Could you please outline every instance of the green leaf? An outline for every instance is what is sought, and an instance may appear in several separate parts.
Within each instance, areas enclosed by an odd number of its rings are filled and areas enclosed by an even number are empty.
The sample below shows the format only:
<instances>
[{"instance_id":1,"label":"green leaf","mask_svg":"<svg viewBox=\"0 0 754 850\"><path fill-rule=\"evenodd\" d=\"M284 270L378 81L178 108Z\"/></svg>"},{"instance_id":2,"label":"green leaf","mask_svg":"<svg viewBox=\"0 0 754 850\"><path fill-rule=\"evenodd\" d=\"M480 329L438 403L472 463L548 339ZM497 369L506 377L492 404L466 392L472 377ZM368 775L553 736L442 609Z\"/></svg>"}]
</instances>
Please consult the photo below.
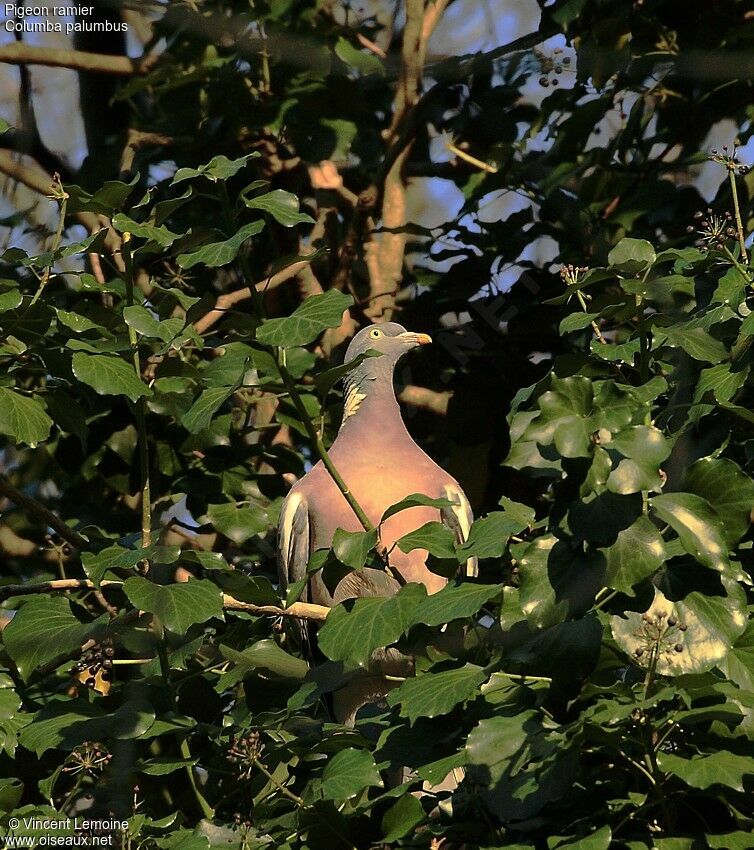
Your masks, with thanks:
<instances>
[{"instance_id":1,"label":"green leaf","mask_svg":"<svg viewBox=\"0 0 754 850\"><path fill-rule=\"evenodd\" d=\"M364 749L346 748L335 754L328 762L322 774L322 782L323 800L345 800L353 798L369 787L382 787L382 782L373 757L371 753Z\"/></svg>"},{"instance_id":2,"label":"green leaf","mask_svg":"<svg viewBox=\"0 0 754 850\"><path fill-rule=\"evenodd\" d=\"M724 519L723 531L729 547L733 547L748 532L751 522L751 513L754 508L754 481L739 468L731 459L706 457L699 460L688 469L684 481L684 490L702 497L711 504L716 514Z\"/></svg>"},{"instance_id":3,"label":"green leaf","mask_svg":"<svg viewBox=\"0 0 754 850\"><path fill-rule=\"evenodd\" d=\"M171 756L157 756L145 761L137 764L136 769L141 773L152 776L161 776L168 775L175 772L180 769L193 766L197 762L197 758L191 758L177 759Z\"/></svg>"},{"instance_id":4,"label":"green leaf","mask_svg":"<svg viewBox=\"0 0 754 850\"><path fill-rule=\"evenodd\" d=\"M433 555L439 558L456 559L455 535L449 527L438 521L431 521L426 523L419 528L401 537L397 542L398 547L402 552L407 553L417 548L425 549Z\"/></svg>"},{"instance_id":5,"label":"green leaf","mask_svg":"<svg viewBox=\"0 0 754 850\"><path fill-rule=\"evenodd\" d=\"M20 306L23 300L22 294L18 288L12 288L0 293L0 313L15 309Z\"/></svg>"},{"instance_id":6,"label":"green leaf","mask_svg":"<svg viewBox=\"0 0 754 850\"><path fill-rule=\"evenodd\" d=\"M609 826L606 825L597 829L589 835L579 837L574 840L566 839L555 844L549 844L554 850L567 850L567 848L573 848L573 850L608 850L612 845L612 832Z\"/></svg>"},{"instance_id":7,"label":"green leaf","mask_svg":"<svg viewBox=\"0 0 754 850\"><path fill-rule=\"evenodd\" d=\"M336 366L315 375L315 383L319 396L324 399L335 384L369 357L382 356L381 353L374 350L368 350L355 358L339 366Z\"/></svg>"},{"instance_id":8,"label":"green leaf","mask_svg":"<svg viewBox=\"0 0 754 850\"><path fill-rule=\"evenodd\" d=\"M148 223L150 222L139 223L122 213L117 213L113 218L112 222L115 229L122 233L128 232L133 236L139 237L156 243L162 248L168 248L175 240L179 238L179 234L173 233L163 226L158 226Z\"/></svg>"},{"instance_id":9,"label":"green leaf","mask_svg":"<svg viewBox=\"0 0 754 850\"><path fill-rule=\"evenodd\" d=\"M466 751L469 763L486 767L493 782L497 781L505 772L524 759L530 751L531 743L536 739L532 732L538 731L539 724L537 713L531 709L512 716L498 716L481 720L469 734L466 743Z\"/></svg>"},{"instance_id":10,"label":"green leaf","mask_svg":"<svg viewBox=\"0 0 754 850\"><path fill-rule=\"evenodd\" d=\"M649 664L652 656L650 649L658 644L657 671L662 675L677 675L705 672L720 664L726 657L746 627L745 595L737 583L731 582L727 586L728 596L713 596L694 591L675 603L669 600L656 588L653 602L644 614L628 611L622 616L610 617L610 624L613 636L622 649L638 663Z\"/></svg>"},{"instance_id":11,"label":"green leaf","mask_svg":"<svg viewBox=\"0 0 754 850\"><path fill-rule=\"evenodd\" d=\"M221 645L220 650L221 654L233 664L233 668L222 676L218 683L218 690L223 691L240 681L250 673L260 669L268 671L284 678L302 680L306 675L310 667L304 660L290 655L278 646L273 640L264 639L257 641L247 648L240 652L230 647Z\"/></svg>"},{"instance_id":12,"label":"green leaf","mask_svg":"<svg viewBox=\"0 0 754 850\"><path fill-rule=\"evenodd\" d=\"M678 535L685 550L704 565L720 572L725 571L729 564L728 551L723 524L709 502L699 496L688 493L668 493L651 498L651 506L659 518L671 526Z\"/></svg>"},{"instance_id":13,"label":"green leaf","mask_svg":"<svg viewBox=\"0 0 754 850\"><path fill-rule=\"evenodd\" d=\"M745 630L738 638L728 653L721 661L718 666L727 678L736 683L737 686L743 690L754 692L754 618L748 622Z\"/></svg>"},{"instance_id":14,"label":"green leaf","mask_svg":"<svg viewBox=\"0 0 754 850\"><path fill-rule=\"evenodd\" d=\"M57 318L59 323L76 333L82 333L91 330L102 330L102 326L92 321L87 317L75 312L71 312L59 309L56 309Z\"/></svg>"},{"instance_id":15,"label":"green leaf","mask_svg":"<svg viewBox=\"0 0 754 850\"><path fill-rule=\"evenodd\" d=\"M309 215L299 212L299 199L292 193L280 189L276 189L263 195L251 198L244 196L244 202L247 207L260 210L272 216L277 222L285 227L291 227L300 223L314 224L314 220Z\"/></svg>"},{"instance_id":16,"label":"green leaf","mask_svg":"<svg viewBox=\"0 0 754 850\"><path fill-rule=\"evenodd\" d=\"M480 558L494 558L502 556L511 536L521 531L522 527L518 519L505 512L493 512L473 522L466 542L459 546L459 553L476 556Z\"/></svg>"},{"instance_id":17,"label":"green leaf","mask_svg":"<svg viewBox=\"0 0 754 850\"><path fill-rule=\"evenodd\" d=\"M213 582L206 580L192 580L188 582L161 586L138 575L126 580L123 587L127 597L135 607L157 616L167 629L177 634L184 634L190 626L196 623L203 623L214 617L223 619L222 595L219 589Z\"/></svg>"},{"instance_id":18,"label":"green leaf","mask_svg":"<svg viewBox=\"0 0 754 850\"><path fill-rule=\"evenodd\" d=\"M158 338L168 343L176 337L184 327L184 321L179 318L173 318L160 321L147 308L137 305L124 308L123 313L125 323L144 336Z\"/></svg>"},{"instance_id":19,"label":"green leaf","mask_svg":"<svg viewBox=\"0 0 754 850\"><path fill-rule=\"evenodd\" d=\"M713 850L751 850L751 832L747 830L745 831L738 831L715 835L707 834L705 838L707 846Z\"/></svg>"},{"instance_id":20,"label":"green leaf","mask_svg":"<svg viewBox=\"0 0 754 850\"><path fill-rule=\"evenodd\" d=\"M180 548L176 546L169 546L153 545L147 548L129 549L119 545L115 545L106 548L97 553L86 552L82 553L82 563L88 578L97 585L105 578L108 571L118 569L131 569L144 560L148 560L154 564L172 564L177 560L180 554Z\"/></svg>"},{"instance_id":21,"label":"green leaf","mask_svg":"<svg viewBox=\"0 0 754 850\"><path fill-rule=\"evenodd\" d=\"M212 360L202 371L202 378L206 387L219 387L226 388L238 385L243 381L252 364L255 350L244 343L238 342L225 343L218 351L219 356Z\"/></svg>"},{"instance_id":22,"label":"green leaf","mask_svg":"<svg viewBox=\"0 0 754 850\"><path fill-rule=\"evenodd\" d=\"M645 240L625 237L608 253L608 262L612 267L616 267L622 272L629 274L636 274L643 271L655 262L656 256L653 246Z\"/></svg>"},{"instance_id":23,"label":"green leaf","mask_svg":"<svg viewBox=\"0 0 754 850\"><path fill-rule=\"evenodd\" d=\"M702 789L706 789L716 785L724 785L742 793L745 789L743 778L754 774L754 758L722 750L713 753L696 755L686 759L661 750L657 755L657 762L660 769L675 776L691 787Z\"/></svg>"},{"instance_id":24,"label":"green leaf","mask_svg":"<svg viewBox=\"0 0 754 850\"><path fill-rule=\"evenodd\" d=\"M563 335L572 332L583 329L588 326L599 317L599 312L592 313L576 312L563 318L560 323L559 328L559 334Z\"/></svg>"},{"instance_id":25,"label":"green leaf","mask_svg":"<svg viewBox=\"0 0 754 850\"><path fill-rule=\"evenodd\" d=\"M110 713L104 713L98 705L92 705L82 700L68 700L53 701L35 715L33 721L22 730L19 741L22 746L40 756L49 749L71 749L87 741L99 741L108 739L129 740L140 738L150 730L155 721L154 708L142 702L127 701Z\"/></svg>"},{"instance_id":26,"label":"green leaf","mask_svg":"<svg viewBox=\"0 0 754 850\"><path fill-rule=\"evenodd\" d=\"M310 296L288 317L268 320L258 329L257 336L258 341L266 345L288 348L308 344L318 337L327 328L340 326L344 311L353 303L353 299L335 289L331 289L322 294Z\"/></svg>"},{"instance_id":27,"label":"green leaf","mask_svg":"<svg viewBox=\"0 0 754 850\"><path fill-rule=\"evenodd\" d=\"M78 351L73 354L72 365L74 375L101 395L124 395L134 402L143 396L148 397L152 395L151 389L141 380L136 375L132 366L120 357L102 354L92 354Z\"/></svg>"},{"instance_id":28,"label":"green leaf","mask_svg":"<svg viewBox=\"0 0 754 850\"><path fill-rule=\"evenodd\" d=\"M348 40L341 36L336 43L334 50L335 53L341 61L365 75L374 74L384 74L385 70L382 61L373 53L360 50L351 44Z\"/></svg>"},{"instance_id":29,"label":"green leaf","mask_svg":"<svg viewBox=\"0 0 754 850\"><path fill-rule=\"evenodd\" d=\"M422 623L429 626L437 626L448 623L456 619L467 618L476 614L483 605L491 599L500 594L503 589L503 585L478 585L466 583L449 584L439 591L428 596L420 602L413 616L413 623Z\"/></svg>"},{"instance_id":30,"label":"green leaf","mask_svg":"<svg viewBox=\"0 0 754 850\"><path fill-rule=\"evenodd\" d=\"M439 509L447 507L451 507L456 503L451 500L446 498L431 498L422 494L416 493L408 496L404 499L386 509L381 518L381 522L385 522L390 517L402 511L413 507L422 506L435 507Z\"/></svg>"},{"instance_id":31,"label":"green leaf","mask_svg":"<svg viewBox=\"0 0 754 850\"><path fill-rule=\"evenodd\" d=\"M238 506L232 502L208 506L207 518L214 528L239 546L250 538L267 530L270 521L268 515L262 508L252 505L242 505Z\"/></svg>"},{"instance_id":32,"label":"green leaf","mask_svg":"<svg viewBox=\"0 0 754 850\"><path fill-rule=\"evenodd\" d=\"M24 443L33 448L48 438L53 423L51 418L46 413L40 401L23 395L15 391L0 387L0 433L11 437L18 443Z\"/></svg>"},{"instance_id":33,"label":"green leaf","mask_svg":"<svg viewBox=\"0 0 754 850\"><path fill-rule=\"evenodd\" d=\"M648 490L659 490L663 483L659 472L660 466L669 456L672 448L672 441L666 439L660 430L652 426L638 425L623 430L613 437L611 441L602 445L609 452L617 451L626 458L620 461L617 467L611 472L606 485L610 491L620 494L628 494Z\"/></svg>"},{"instance_id":34,"label":"green leaf","mask_svg":"<svg viewBox=\"0 0 754 850\"><path fill-rule=\"evenodd\" d=\"M322 652L333 661L341 661L350 666L366 667L371 654L376 649L389 646L399 639L413 621L413 614L419 602L426 597L426 591L422 585L407 584L393 597L367 597L358 599L348 608L343 604L335 606L318 632L318 645Z\"/></svg>"},{"instance_id":35,"label":"green leaf","mask_svg":"<svg viewBox=\"0 0 754 850\"><path fill-rule=\"evenodd\" d=\"M3 631L3 640L7 651L25 682L41 666L82 646L89 636L101 627L106 617L101 618L90 623L81 623L73 614L68 600L60 597L40 597L26 600Z\"/></svg>"},{"instance_id":36,"label":"green leaf","mask_svg":"<svg viewBox=\"0 0 754 850\"><path fill-rule=\"evenodd\" d=\"M192 434L198 433L209 427L212 418L233 392L233 387L218 387L204 390L191 407L181 418L181 424Z\"/></svg>"},{"instance_id":37,"label":"green leaf","mask_svg":"<svg viewBox=\"0 0 754 850\"><path fill-rule=\"evenodd\" d=\"M482 668L469 663L460 668L435 672L429 672L407 679L399 687L388 694L387 700L390 707L401 706L400 715L408 718L411 724L421 717L440 717L446 715L457 705L475 697L478 689L488 676Z\"/></svg>"},{"instance_id":38,"label":"green leaf","mask_svg":"<svg viewBox=\"0 0 754 850\"><path fill-rule=\"evenodd\" d=\"M382 820L383 842L392 843L410 834L414 834L417 827L427 818L420 800L410 794L405 794L384 813Z\"/></svg>"},{"instance_id":39,"label":"green leaf","mask_svg":"<svg viewBox=\"0 0 754 850\"><path fill-rule=\"evenodd\" d=\"M362 569L370 553L377 544L377 528L370 531L350 532L337 528L333 538L332 548L338 560L343 564L356 570Z\"/></svg>"},{"instance_id":40,"label":"green leaf","mask_svg":"<svg viewBox=\"0 0 754 850\"><path fill-rule=\"evenodd\" d=\"M661 533L646 516L640 516L631 526L619 532L614 544L602 550L607 564L605 579L606 585L630 596L634 595L633 587L655 573L665 560L665 546Z\"/></svg>"},{"instance_id":41,"label":"green leaf","mask_svg":"<svg viewBox=\"0 0 754 850\"><path fill-rule=\"evenodd\" d=\"M212 268L224 266L234 261L243 243L251 237L261 232L264 227L264 221L258 220L242 226L233 236L226 240L210 243L195 251L178 255L177 259L178 265L185 269L189 269L199 264Z\"/></svg>"},{"instance_id":42,"label":"green leaf","mask_svg":"<svg viewBox=\"0 0 754 850\"><path fill-rule=\"evenodd\" d=\"M728 350L724 344L710 335L704 328L698 326L689 328L679 325L662 329L656 336L655 348L667 343L681 348L694 359L706 362L717 363L728 358Z\"/></svg>"},{"instance_id":43,"label":"green leaf","mask_svg":"<svg viewBox=\"0 0 754 850\"><path fill-rule=\"evenodd\" d=\"M198 177L203 177L213 182L224 181L236 175L247 164L250 159L260 157L260 153L256 151L233 160L223 155L218 155L214 157L207 163L195 169L185 167L177 170L170 185L175 185L186 180Z\"/></svg>"}]
</instances>

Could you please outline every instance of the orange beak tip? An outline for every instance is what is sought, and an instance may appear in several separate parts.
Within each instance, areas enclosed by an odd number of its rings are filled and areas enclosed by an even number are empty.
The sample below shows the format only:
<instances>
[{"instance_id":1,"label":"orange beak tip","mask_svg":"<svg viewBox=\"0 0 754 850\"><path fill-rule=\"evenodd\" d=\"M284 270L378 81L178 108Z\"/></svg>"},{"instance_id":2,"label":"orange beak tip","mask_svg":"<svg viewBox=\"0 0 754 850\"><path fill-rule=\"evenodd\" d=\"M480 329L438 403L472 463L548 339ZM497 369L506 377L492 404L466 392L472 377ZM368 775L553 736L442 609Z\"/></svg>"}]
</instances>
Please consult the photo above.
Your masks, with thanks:
<instances>
[{"instance_id":1,"label":"orange beak tip","mask_svg":"<svg viewBox=\"0 0 754 850\"><path fill-rule=\"evenodd\" d=\"M423 333L419 333L421 334L417 334L417 340L420 345L424 345L431 344L433 341L430 335Z\"/></svg>"}]
</instances>

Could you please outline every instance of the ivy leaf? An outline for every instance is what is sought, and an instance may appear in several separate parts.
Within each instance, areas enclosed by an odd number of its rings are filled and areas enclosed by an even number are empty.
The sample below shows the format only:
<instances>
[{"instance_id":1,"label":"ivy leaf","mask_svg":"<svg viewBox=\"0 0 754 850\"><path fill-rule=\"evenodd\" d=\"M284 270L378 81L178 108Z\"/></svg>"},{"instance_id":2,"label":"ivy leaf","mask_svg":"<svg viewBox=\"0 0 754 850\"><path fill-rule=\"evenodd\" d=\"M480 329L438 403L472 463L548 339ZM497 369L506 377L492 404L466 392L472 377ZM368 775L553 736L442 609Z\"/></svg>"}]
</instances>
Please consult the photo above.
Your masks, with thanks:
<instances>
[{"instance_id":1,"label":"ivy leaf","mask_svg":"<svg viewBox=\"0 0 754 850\"><path fill-rule=\"evenodd\" d=\"M377 530L349 532L339 528L334 533L332 548L335 555L341 563L353 569L358 570L362 569L370 552L377 546Z\"/></svg>"},{"instance_id":2,"label":"ivy leaf","mask_svg":"<svg viewBox=\"0 0 754 850\"><path fill-rule=\"evenodd\" d=\"M703 498L710 503L718 516L724 518L723 532L729 546L733 547L747 532L751 523L751 512L754 507L754 481L732 460L725 458L713 458L707 457L699 460L688 469L684 481L684 489Z\"/></svg>"},{"instance_id":3,"label":"ivy leaf","mask_svg":"<svg viewBox=\"0 0 754 850\"><path fill-rule=\"evenodd\" d=\"M743 780L745 776L754 775L754 758L721 750L714 753L695 755L688 759L661 751L657 755L658 766L663 771L674 775L693 788L706 789L715 785L724 785L742 793L745 789Z\"/></svg>"},{"instance_id":4,"label":"ivy leaf","mask_svg":"<svg viewBox=\"0 0 754 850\"><path fill-rule=\"evenodd\" d=\"M20 306L23 300L22 294L18 288L12 288L0 293L0 313L15 309ZM2 283L6 283L6 281L2 281Z\"/></svg>"},{"instance_id":5,"label":"ivy leaf","mask_svg":"<svg viewBox=\"0 0 754 850\"><path fill-rule=\"evenodd\" d=\"M221 692L231 687L255 670L262 669L284 678L302 680L310 669L306 661L288 654L272 640L268 639L258 640L242 651L238 651L225 645L220 646L220 653L235 666L219 678L216 689Z\"/></svg>"},{"instance_id":6,"label":"ivy leaf","mask_svg":"<svg viewBox=\"0 0 754 850\"><path fill-rule=\"evenodd\" d=\"M456 619L471 617L488 601L501 593L503 585L477 585L466 583L450 583L439 591L428 596L420 602L413 616L413 623L422 623L429 626L437 626L449 623Z\"/></svg>"},{"instance_id":7,"label":"ivy leaf","mask_svg":"<svg viewBox=\"0 0 754 850\"><path fill-rule=\"evenodd\" d=\"M124 395L134 402L143 396L148 397L152 395L151 389L141 380L137 377L132 366L119 357L103 354L92 354L78 351L73 354L72 365L74 375L101 395Z\"/></svg>"},{"instance_id":8,"label":"ivy leaf","mask_svg":"<svg viewBox=\"0 0 754 850\"><path fill-rule=\"evenodd\" d=\"M689 328L679 325L665 328L656 334L656 348L668 342L673 345L681 348L694 359L706 362L717 363L728 358L728 350L724 344L710 335L704 328L697 326Z\"/></svg>"},{"instance_id":9,"label":"ivy leaf","mask_svg":"<svg viewBox=\"0 0 754 850\"><path fill-rule=\"evenodd\" d=\"M438 521L431 521L401 537L396 543L402 552L407 553L418 548L425 549L433 555L439 558L456 559L455 540L455 535L449 527Z\"/></svg>"},{"instance_id":10,"label":"ivy leaf","mask_svg":"<svg viewBox=\"0 0 754 850\"><path fill-rule=\"evenodd\" d=\"M476 727L472 729L468 736L465 747L469 763L486 767L490 774L492 781L496 782L511 765L522 762L531 751L531 745L535 738L532 732L539 731L538 713L530 709L511 716L502 715L481 720Z\"/></svg>"},{"instance_id":11,"label":"ivy leaf","mask_svg":"<svg viewBox=\"0 0 754 850\"><path fill-rule=\"evenodd\" d=\"M144 336L158 338L169 344L184 327L184 321L179 318L172 318L160 321L147 308L137 305L124 308L123 313L125 323Z\"/></svg>"},{"instance_id":12,"label":"ivy leaf","mask_svg":"<svg viewBox=\"0 0 754 850\"><path fill-rule=\"evenodd\" d=\"M405 794L386 811L382 819L383 842L388 843L395 842L404 837L415 832L417 826L423 822L427 816L419 799L409 794Z\"/></svg>"},{"instance_id":13,"label":"ivy leaf","mask_svg":"<svg viewBox=\"0 0 754 850\"><path fill-rule=\"evenodd\" d=\"M748 622L745 631L740 635L731 649L718 665L726 677L732 681L743 690L754 692L754 619Z\"/></svg>"},{"instance_id":14,"label":"ivy leaf","mask_svg":"<svg viewBox=\"0 0 754 850\"><path fill-rule=\"evenodd\" d=\"M617 268L622 272L633 275L642 272L656 261L655 249L647 240L625 237L608 253L608 261L609 265Z\"/></svg>"},{"instance_id":15,"label":"ivy leaf","mask_svg":"<svg viewBox=\"0 0 754 850\"><path fill-rule=\"evenodd\" d=\"M288 317L268 320L258 329L257 336L258 341L266 345L289 348L310 343L329 327L336 327L341 324L344 311L353 303L353 299L335 289L331 289L322 294L310 296Z\"/></svg>"},{"instance_id":16,"label":"ivy leaf","mask_svg":"<svg viewBox=\"0 0 754 850\"><path fill-rule=\"evenodd\" d=\"M365 75L374 74L384 74L385 70L382 62L376 55L362 51L351 44L348 40L341 36L336 43L334 50L335 54L346 64Z\"/></svg>"},{"instance_id":17,"label":"ivy leaf","mask_svg":"<svg viewBox=\"0 0 754 850\"><path fill-rule=\"evenodd\" d=\"M719 664L727 655L746 626L746 605L744 591L734 582L729 582L727 588L728 595L721 597L694 592L675 602L669 600L656 588L653 602L644 614L628 611L622 616L611 617L610 624L613 636L626 653L643 664L649 664L651 658L650 647L659 640L660 650L657 659L657 671L662 675L677 675L705 672Z\"/></svg>"},{"instance_id":18,"label":"ivy leaf","mask_svg":"<svg viewBox=\"0 0 754 850\"><path fill-rule=\"evenodd\" d=\"M262 508L251 505L242 505L238 506L232 502L208 506L207 519L214 527L218 531L238 545L243 543L250 538L267 530L269 523L269 518L267 514Z\"/></svg>"},{"instance_id":19,"label":"ivy leaf","mask_svg":"<svg viewBox=\"0 0 754 850\"><path fill-rule=\"evenodd\" d=\"M390 707L401 706L400 715L408 718L411 724L421 717L439 717L448 714L455 706L476 696L477 690L487 677L484 669L472 664L467 664L460 668L435 672L429 672L407 679L399 687L388 694L387 700Z\"/></svg>"},{"instance_id":20,"label":"ivy leaf","mask_svg":"<svg viewBox=\"0 0 754 850\"><path fill-rule=\"evenodd\" d=\"M318 633L318 645L322 652L332 661L341 661L350 666L366 667L371 654L376 649L389 646L399 639L413 621L413 614L418 603L426 597L426 591L422 585L407 584L393 597L366 597L358 599L348 607L342 603L333 608Z\"/></svg>"},{"instance_id":21,"label":"ivy leaf","mask_svg":"<svg viewBox=\"0 0 754 850\"><path fill-rule=\"evenodd\" d=\"M198 433L209 427L212 418L233 392L233 387L218 387L204 390L189 409L181 418L181 424L192 434Z\"/></svg>"},{"instance_id":22,"label":"ivy leaf","mask_svg":"<svg viewBox=\"0 0 754 850\"><path fill-rule=\"evenodd\" d=\"M564 335L571 332L583 329L588 326L600 316L598 312L593 313L575 312L563 318L560 323L559 328L559 334Z\"/></svg>"},{"instance_id":23,"label":"ivy leaf","mask_svg":"<svg viewBox=\"0 0 754 850\"><path fill-rule=\"evenodd\" d=\"M3 640L7 651L25 682L41 666L82 646L89 636L98 630L108 618L102 617L88 624L82 623L73 615L68 600L58 597L41 597L27 600L20 608L3 632Z\"/></svg>"},{"instance_id":24,"label":"ivy leaf","mask_svg":"<svg viewBox=\"0 0 754 850\"><path fill-rule=\"evenodd\" d=\"M119 545L110 546L97 553L86 552L82 553L82 564L88 578L98 586L105 577L108 571L118 569L131 569L143 560L147 560L155 564L170 564L175 562L180 554L180 548L176 546L163 546L155 544L147 548L129 549Z\"/></svg>"},{"instance_id":25,"label":"ivy leaf","mask_svg":"<svg viewBox=\"0 0 754 850\"><path fill-rule=\"evenodd\" d=\"M162 248L168 248L175 240L179 238L179 234L174 233L163 226L157 226L148 222L143 223L139 223L122 213L117 213L113 218L112 222L115 229L122 233L129 233L133 236L139 237L149 241L154 242Z\"/></svg>"},{"instance_id":26,"label":"ivy leaf","mask_svg":"<svg viewBox=\"0 0 754 850\"><path fill-rule=\"evenodd\" d=\"M254 209L258 209L271 215L277 222L285 227L291 227L300 223L314 224L314 220L309 215L299 212L299 199L292 193L280 189L276 189L263 195L251 198L244 197L244 202L247 207Z\"/></svg>"},{"instance_id":27,"label":"ivy leaf","mask_svg":"<svg viewBox=\"0 0 754 850\"><path fill-rule=\"evenodd\" d=\"M322 782L323 800L345 800L353 798L369 787L382 787L382 782L373 757L371 753L364 749L346 748L335 754L329 761L322 774Z\"/></svg>"},{"instance_id":28,"label":"ivy leaf","mask_svg":"<svg viewBox=\"0 0 754 850\"><path fill-rule=\"evenodd\" d=\"M223 155L215 156L207 163L196 168L183 167L177 170L171 182L171 186L189 179L203 177L213 182L224 181L236 175L247 164L250 159L260 157L260 153L256 151L233 160Z\"/></svg>"},{"instance_id":29,"label":"ivy leaf","mask_svg":"<svg viewBox=\"0 0 754 850\"><path fill-rule=\"evenodd\" d=\"M456 503L451 500L446 498L432 498L418 493L409 495L404 499L386 509L380 522L384 522L392 516L402 511L413 507L422 506L435 507L439 509L447 507L451 507Z\"/></svg>"},{"instance_id":30,"label":"ivy leaf","mask_svg":"<svg viewBox=\"0 0 754 850\"><path fill-rule=\"evenodd\" d=\"M224 266L234 261L243 243L251 237L261 232L264 227L264 221L259 220L244 225L231 237L225 240L207 244L195 251L178 255L177 260L178 265L184 269L189 269L199 264L212 268Z\"/></svg>"},{"instance_id":31,"label":"ivy leaf","mask_svg":"<svg viewBox=\"0 0 754 850\"><path fill-rule=\"evenodd\" d=\"M324 399L335 384L348 374L365 360L370 357L382 356L381 353L370 349L345 363L331 368L315 375L315 386L320 397Z\"/></svg>"},{"instance_id":32,"label":"ivy leaf","mask_svg":"<svg viewBox=\"0 0 754 850\"><path fill-rule=\"evenodd\" d=\"M521 531L522 527L520 521L503 511L491 513L474 521L470 529L467 540L458 548L459 554L476 556L480 558L498 558L502 556L511 536Z\"/></svg>"},{"instance_id":33,"label":"ivy leaf","mask_svg":"<svg viewBox=\"0 0 754 850\"><path fill-rule=\"evenodd\" d=\"M704 565L723 573L729 566L728 551L723 524L709 502L699 496L689 493L669 493L653 497L650 504L659 518L671 526L678 535L685 550Z\"/></svg>"},{"instance_id":34,"label":"ivy leaf","mask_svg":"<svg viewBox=\"0 0 754 850\"><path fill-rule=\"evenodd\" d=\"M640 516L631 526L619 532L614 544L602 550L605 556L607 567L605 578L606 585L630 596L634 596L634 587L642 581L655 573L665 560L665 546L661 533L647 516Z\"/></svg>"},{"instance_id":35,"label":"ivy leaf","mask_svg":"<svg viewBox=\"0 0 754 850\"><path fill-rule=\"evenodd\" d=\"M219 589L213 582L206 580L192 580L188 582L161 586L140 576L136 576L126 580L123 589L131 603L138 609L152 614L159 618L167 629L177 634L185 634L189 627L196 623L203 623L214 617L223 619L222 595Z\"/></svg>"},{"instance_id":36,"label":"ivy leaf","mask_svg":"<svg viewBox=\"0 0 754 850\"><path fill-rule=\"evenodd\" d=\"M24 443L33 448L48 438L53 422L44 409L40 401L23 395L15 391L0 387L0 433L11 437L18 443Z\"/></svg>"},{"instance_id":37,"label":"ivy leaf","mask_svg":"<svg viewBox=\"0 0 754 850\"><path fill-rule=\"evenodd\" d=\"M626 429L615 435L611 441L604 444L604 448L609 452L616 451L623 455L625 459L620 461L617 467L611 472L606 485L610 491L620 494L628 494L648 490L658 490L662 485L662 479L659 473L660 466L668 457L672 448L672 441L666 439L660 430L652 426L638 425Z\"/></svg>"}]
</instances>

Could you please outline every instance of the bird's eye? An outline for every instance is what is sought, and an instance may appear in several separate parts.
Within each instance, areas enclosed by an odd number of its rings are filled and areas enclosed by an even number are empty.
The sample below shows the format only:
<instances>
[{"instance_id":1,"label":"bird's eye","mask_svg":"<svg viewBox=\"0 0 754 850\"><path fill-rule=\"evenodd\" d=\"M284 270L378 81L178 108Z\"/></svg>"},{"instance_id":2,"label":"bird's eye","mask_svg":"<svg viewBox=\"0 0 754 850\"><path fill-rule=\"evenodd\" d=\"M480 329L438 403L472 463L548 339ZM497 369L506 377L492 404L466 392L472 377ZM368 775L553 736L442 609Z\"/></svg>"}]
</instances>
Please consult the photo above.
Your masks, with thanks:
<instances>
[{"instance_id":1,"label":"bird's eye","mask_svg":"<svg viewBox=\"0 0 754 850\"><path fill-rule=\"evenodd\" d=\"M379 339L382 335L382 331L376 328L370 331L370 337L374 339Z\"/></svg>"}]
</instances>

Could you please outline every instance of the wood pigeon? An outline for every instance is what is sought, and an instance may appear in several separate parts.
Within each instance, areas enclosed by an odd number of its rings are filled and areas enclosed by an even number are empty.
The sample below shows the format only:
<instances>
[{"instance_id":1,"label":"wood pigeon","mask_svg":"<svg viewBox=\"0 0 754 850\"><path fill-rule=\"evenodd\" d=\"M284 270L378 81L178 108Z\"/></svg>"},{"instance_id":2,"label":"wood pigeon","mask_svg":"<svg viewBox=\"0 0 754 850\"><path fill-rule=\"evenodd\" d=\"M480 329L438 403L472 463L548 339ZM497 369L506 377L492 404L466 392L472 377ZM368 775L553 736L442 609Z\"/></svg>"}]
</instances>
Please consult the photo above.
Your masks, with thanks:
<instances>
[{"instance_id":1,"label":"wood pigeon","mask_svg":"<svg viewBox=\"0 0 754 850\"><path fill-rule=\"evenodd\" d=\"M426 567L427 550L417 548L406 554L393 545L399 538L431 521L441 521L451 528L459 542L466 540L473 517L468 499L455 479L442 469L414 442L403 422L393 386L393 372L398 361L412 349L431 342L429 335L409 332L399 324L390 322L361 329L347 349L346 364L373 350L381 356L366 356L347 374L344 384L344 410L339 432L328 453L341 477L378 531L380 548L387 552L391 571L370 568L349 572L330 593L319 574L314 574L301 598L330 607L349 598L394 595L402 584L391 572L398 572L404 582L420 582L433 594L447 584L447 580ZM281 583L283 587L305 578L310 555L316 550L331 547L336 529L363 531L361 523L321 461L292 486L282 506L278 530L278 552ZM401 511L379 524L386 509L415 493L453 501L452 509L415 506ZM365 683L363 703L386 691L379 682ZM384 659L372 658L371 672L389 672ZM473 557L465 565L466 576L476 576L477 565ZM352 705L343 722L352 721L358 706Z\"/></svg>"}]
</instances>

